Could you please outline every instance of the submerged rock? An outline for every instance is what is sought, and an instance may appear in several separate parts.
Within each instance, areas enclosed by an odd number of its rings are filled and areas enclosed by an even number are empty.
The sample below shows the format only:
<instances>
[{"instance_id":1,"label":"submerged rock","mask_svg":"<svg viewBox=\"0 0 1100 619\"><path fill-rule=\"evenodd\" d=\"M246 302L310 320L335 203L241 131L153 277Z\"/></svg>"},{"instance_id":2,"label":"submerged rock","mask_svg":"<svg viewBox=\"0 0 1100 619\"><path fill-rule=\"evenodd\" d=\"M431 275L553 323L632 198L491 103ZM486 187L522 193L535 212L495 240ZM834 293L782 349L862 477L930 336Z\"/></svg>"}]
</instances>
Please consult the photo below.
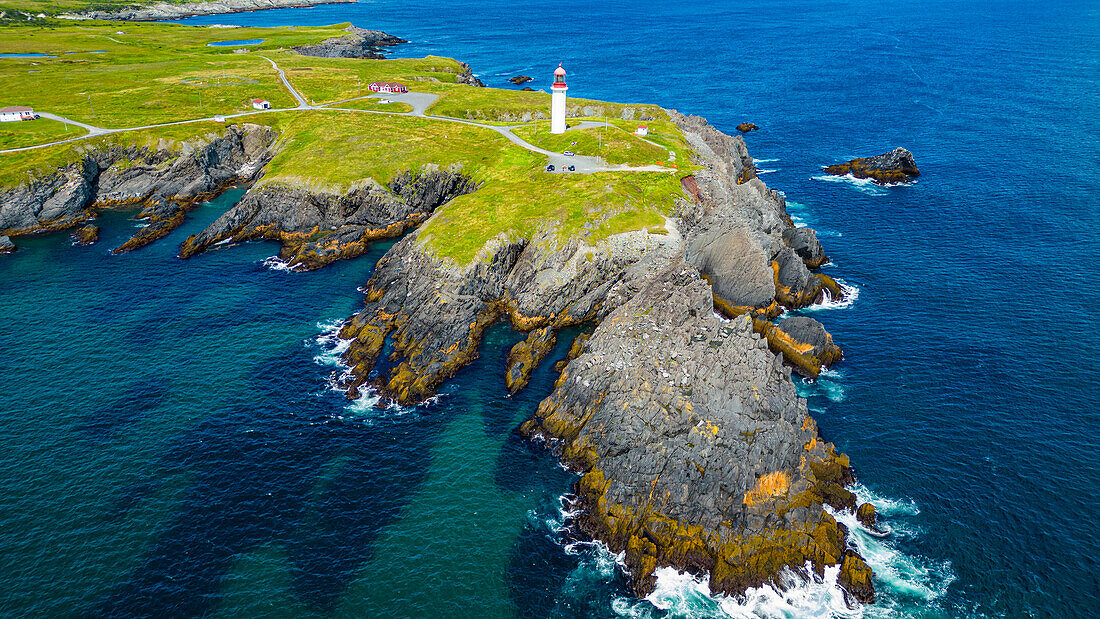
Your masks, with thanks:
<instances>
[{"instance_id":1,"label":"submerged rock","mask_svg":"<svg viewBox=\"0 0 1100 619\"><path fill-rule=\"evenodd\" d=\"M0 254L4 254L13 252L17 249L16 245L12 242L8 236L0 236Z\"/></svg>"},{"instance_id":2,"label":"submerged rock","mask_svg":"<svg viewBox=\"0 0 1100 619\"><path fill-rule=\"evenodd\" d=\"M514 84L519 85L523 84L527 82L533 81L533 77L522 75L516 76L508 79L508 81Z\"/></svg>"},{"instance_id":3,"label":"submerged rock","mask_svg":"<svg viewBox=\"0 0 1100 619\"><path fill-rule=\"evenodd\" d=\"M71 236L75 245L84 246L94 244L99 239L99 227L93 224L88 224L74 231Z\"/></svg>"},{"instance_id":4,"label":"submerged rock","mask_svg":"<svg viewBox=\"0 0 1100 619\"><path fill-rule=\"evenodd\" d=\"M857 178L869 178L880 184L886 184L904 182L920 175L911 152L903 148L899 147L888 153L872 157L854 159L846 163L828 166L823 170L828 174L842 176L849 174Z\"/></svg>"},{"instance_id":5,"label":"submerged rock","mask_svg":"<svg viewBox=\"0 0 1100 619\"><path fill-rule=\"evenodd\" d=\"M397 45L408 41L380 31L364 29L349 25L346 31L350 33L344 36L327 39L317 44L292 47L294 51L302 55L331 58L350 58L383 59L382 47Z\"/></svg>"}]
</instances>

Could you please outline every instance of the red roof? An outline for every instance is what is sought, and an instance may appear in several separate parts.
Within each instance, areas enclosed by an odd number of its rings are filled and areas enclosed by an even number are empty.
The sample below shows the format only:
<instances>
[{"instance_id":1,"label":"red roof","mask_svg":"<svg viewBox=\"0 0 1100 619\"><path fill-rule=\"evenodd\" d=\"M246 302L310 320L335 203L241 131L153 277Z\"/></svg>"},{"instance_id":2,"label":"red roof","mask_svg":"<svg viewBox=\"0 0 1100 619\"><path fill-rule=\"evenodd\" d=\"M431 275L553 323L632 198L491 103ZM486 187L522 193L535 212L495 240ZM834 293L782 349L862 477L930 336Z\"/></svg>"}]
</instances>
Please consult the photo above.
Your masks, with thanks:
<instances>
[{"instance_id":1,"label":"red roof","mask_svg":"<svg viewBox=\"0 0 1100 619\"><path fill-rule=\"evenodd\" d=\"M254 103L262 103L266 102L266 100L255 98L251 100Z\"/></svg>"},{"instance_id":2,"label":"red roof","mask_svg":"<svg viewBox=\"0 0 1100 619\"><path fill-rule=\"evenodd\" d=\"M559 67L554 71L554 75L557 76L564 76L566 75L566 71L564 69L561 65L561 63L559 63Z\"/></svg>"},{"instance_id":3,"label":"red roof","mask_svg":"<svg viewBox=\"0 0 1100 619\"><path fill-rule=\"evenodd\" d=\"M7 106L9 107L0 108L0 113L12 113L33 112L33 108L22 106Z\"/></svg>"}]
</instances>

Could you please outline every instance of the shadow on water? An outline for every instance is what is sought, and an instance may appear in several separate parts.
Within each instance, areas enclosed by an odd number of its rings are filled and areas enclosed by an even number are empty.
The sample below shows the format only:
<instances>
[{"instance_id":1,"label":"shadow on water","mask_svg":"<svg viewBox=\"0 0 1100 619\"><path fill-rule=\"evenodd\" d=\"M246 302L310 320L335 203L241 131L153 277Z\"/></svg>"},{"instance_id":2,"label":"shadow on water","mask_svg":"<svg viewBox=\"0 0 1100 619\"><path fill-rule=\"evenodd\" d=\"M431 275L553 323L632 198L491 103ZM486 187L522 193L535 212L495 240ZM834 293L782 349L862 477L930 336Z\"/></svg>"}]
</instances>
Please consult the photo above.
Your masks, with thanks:
<instances>
[{"instance_id":1,"label":"shadow on water","mask_svg":"<svg viewBox=\"0 0 1100 619\"><path fill-rule=\"evenodd\" d=\"M115 433L123 430L140 421L150 412L162 406L171 391L171 385L165 378L157 376L148 376L131 384L122 395L108 404L89 413L78 428L91 439L103 441L110 439Z\"/></svg>"},{"instance_id":2,"label":"shadow on water","mask_svg":"<svg viewBox=\"0 0 1100 619\"><path fill-rule=\"evenodd\" d=\"M237 559L257 547L274 542L284 544L292 565L293 586L298 596L316 610L329 613L359 566L370 558L373 538L398 515L427 472L428 452L440 429L439 416L405 415L398 422L370 427L341 421L315 411L344 404L338 394L316 395L317 367L295 347L259 367L253 381L255 402L213 412L171 448L163 463L164 470L188 470L193 484L177 515L159 535L157 544L130 578L88 612L95 615L132 616L204 615L217 605L221 583ZM322 480L320 474L336 456L343 462L332 480Z\"/></svg>"}]
</instances>

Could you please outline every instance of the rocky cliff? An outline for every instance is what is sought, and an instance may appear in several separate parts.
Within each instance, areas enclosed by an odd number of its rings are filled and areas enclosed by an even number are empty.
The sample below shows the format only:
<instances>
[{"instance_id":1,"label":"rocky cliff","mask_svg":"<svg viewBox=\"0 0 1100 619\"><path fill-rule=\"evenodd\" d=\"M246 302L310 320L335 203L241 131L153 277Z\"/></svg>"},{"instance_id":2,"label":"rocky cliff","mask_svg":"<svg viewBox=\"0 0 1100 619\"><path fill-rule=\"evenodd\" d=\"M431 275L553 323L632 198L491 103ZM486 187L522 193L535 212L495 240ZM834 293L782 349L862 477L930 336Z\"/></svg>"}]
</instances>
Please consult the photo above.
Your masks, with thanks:
<instances>
[{"instance_id":1,"label":"rocky cliff","mask_svg":"<svg viewBox=\"0 0 1100 619\"><path fill-rule=\"evenodd\" d=\"M232 241L271 240L281 243L280 257L292 268L303 270L315 269L339 259L355 257L365 252L371 242L398 236L427 219L438 206L458 196L475 190L477 186L457 169L446 170L430 167L419 171L400 173L384 187L371 179L342 196L273 183L248 192L244 198L203 231L186 239L180 248L180 257L188 258L214 245Z\"/></svg>"},{"instance_id":2,"label":"rocky cliff","mask_svg":"<svg viewBox=\"0 0 1100 619\"><path fill-rule=\"evenodd\" d=\"M0 235L15 237L78 227L93 219L102 209L126 207L139 209L138 218L147 220L148 224L114 251L119 253L139 248L167 234L181 223L186 212L195 205L214 196L230 186L252 180L270 157L276 134L267 127L246 124L227 126L221 134L211 134L198 140L154 147L120 146L89 147L72 163L53 173L14 188L0 189Z\"/></svg>"},{"instance_id":3,"label":"rocky cliff","mask_svg":"<svg viewBox=\"0 0 1100 619\"><path fill-rule=\"evenodd\" d=\"M383 59L382 48L408 42L407 41L377 30L370 30L349 26L346 30L349 34L324 40L317 44L293 47L292 49L301 55L332 58L352 58Z\"/></svg>"},{"instance_id":4,"label":"rocky cliff","mask_svg":"<svg viewBox=\"0 0 1100 619\"><path fill-rule=\"evenodd\" d=\"M921 175L911 152L904 148L899 147L890 152L871 157L853 159L845 163L827 166L823 170L828 174L842 176L850 174L856 178L869 178L880 184L888 184L904 182Z\"/></svg>"},{"instance_id":5,"label":"rocky cliff","mask_svg":"<svg viewBox=\"0 0 1100 619\"><path fill-rule=\"evenodd\" d=\"M813 270L826 259L812 230L793 228L782 197L758 179L742 138L723 135L700 118L672 114L700 159L702 170L683 182L685 194L663 235L639 231L615 235L592 246L573 239L560 245L548 234L520 240L502 233L486 244L468 265L436 257L414 231L383 256L366 287L366 307L344 325L340 336L351 341L345 355L348 395L355 398L367 384L402 404L422 401L476 356L483 333L497 319L532 334L510 352L506 371L509 390L519 389L559 329L582 323L597 325L589 340L578 340L553 391L521 429L526 436L546 438L563 459L583 475L577 489L586 510L580 521L586 531L625 553L637 594L650 591L654 569L664 564L710 574L712 590L736 592L772 579L784 568L821 570L838 565L850 594L861 600L873 599L869 568L846 544L846 531L822 507L854 508L855 497L842 487L851 480L848 460L820 437L790 379L792 367L811 376L840 357L840 350L816 320L800 317L772 323L783 307L797 308L841 292L833 281Z\"/></svg>"},{"instance_id":6,"label":"rocky cliff","mask_svg":"<svg viewBox=\"0 0 1100 619\"><path fill-rule=\"evenodd\" d=\"M152 21L176 19L198 15L221 14L245 12L277 8L307 7L322 4L355 2L355 0L214 0L204 2L180 3L160 2L146 6L134 6L115 9L93 10L72 14L63 14L58 16L65 19L131 21Z\"/></svg>"}]
</instances>

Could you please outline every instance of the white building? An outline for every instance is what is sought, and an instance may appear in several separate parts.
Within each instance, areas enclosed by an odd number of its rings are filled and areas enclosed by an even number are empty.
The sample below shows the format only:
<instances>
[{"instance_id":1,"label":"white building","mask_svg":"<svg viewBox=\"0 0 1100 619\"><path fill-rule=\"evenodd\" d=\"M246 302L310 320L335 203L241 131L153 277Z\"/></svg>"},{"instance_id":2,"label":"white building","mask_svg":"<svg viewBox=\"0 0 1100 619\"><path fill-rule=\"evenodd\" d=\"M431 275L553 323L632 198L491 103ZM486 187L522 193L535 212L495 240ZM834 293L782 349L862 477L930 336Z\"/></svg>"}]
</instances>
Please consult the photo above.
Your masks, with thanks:
<instances>
[{"instance_id":1,"label":"white building","mask_svg":"<svg viewBox=\"0 0 1100 619\"><path fill-rule=\"evenodd\" d=\"M648 126L638 126L635 132L634 131L635 135L643 137L648 135Z\"/></svg>"},{"instance_id":2,"label":"white building","mask_svg":"<svg viewBox=\"0 0 1100 619\"><path fill-rule=\"evenodd\" d=\"M259 110L263 110L270 109L271 105L269 101L260 99L253 99L252 104L253 108Z\"/></svg>"},{"instance_id":3,"label":"white building","mask_svg":"<svg viewBox=\"0 0 1100 619\"><path fill-rule=\"evenodd\" d=\"M565 80L566 72L559 62L559 66L554 72L554 83L552 84L551 121L551 134L563 134L567 129L566 120L567 86Z\"/></svg>"},{"instance_id":4,"label":"white building","mask_svg":"<svg viewBox=\"0 0 1100 619\"><path fill-rule=\"evenodd\" d=\"M401 83L393 82L373 82L367 86L370 91L380 93L407 93L408 91L407 87Z\"/></svg>"},{"instance_id":5,"label":"white building","mask_svg":"<svg viewBox=\"0 0 1100 619\"><path fill-rule=\"evenodd\" d=\"M32 108L23 106L9 106L0 109L0 122L7 122L27 120L34 120L35 116Z\"/></svg>"}]
</instances>

